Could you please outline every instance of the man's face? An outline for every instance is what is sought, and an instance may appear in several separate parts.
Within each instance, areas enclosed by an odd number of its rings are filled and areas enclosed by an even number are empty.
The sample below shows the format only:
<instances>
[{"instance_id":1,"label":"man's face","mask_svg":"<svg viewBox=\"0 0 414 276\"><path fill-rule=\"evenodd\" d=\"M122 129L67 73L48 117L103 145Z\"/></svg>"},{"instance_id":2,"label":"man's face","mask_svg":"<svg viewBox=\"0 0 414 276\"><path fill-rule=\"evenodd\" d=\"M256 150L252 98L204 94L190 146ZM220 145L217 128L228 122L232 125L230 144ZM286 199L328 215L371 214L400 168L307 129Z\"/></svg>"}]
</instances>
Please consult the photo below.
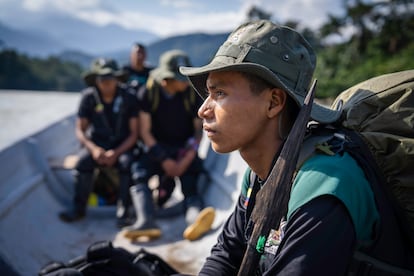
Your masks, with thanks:
<instances>
[{"instance_id":1,"label":"man's face","mask_svg":"<svg viewBox=\"0 0 414 276\"><path fill-rule=\"evenodd\" d=\"M130 55L131 63L134 64L142 65L145 62L146 56L145 50L141 47L136 47L134 46L131 51Z\"/></svg>"},{"instance_id":2,"label":"man's face","mask_svg":"<svg viewBox=\"0 0 414 276\"><path fill-rule=\"evenodd\" d=\"M217 152L222 153L227 153L236 150L242 151L254 147L256 143L260 143L261 130L264 129L264 124L268 123L266 115L266 109L269 108L269 104L266 100L265 93L256 94L252 93L248 80L241 74L237 72L225 71L227 72L211 72L207 79L206 84L208 96L200 108L198 112L199 117L203 119L203 127L211 141L213 149Z\"/></svg>"},{"instance_id":3,"label":"man's face","mask_svg":"<svg viewBox=\"0 0 414 276\"><path fill-rule=\"evenodd\" d=\"M189 85L190 85L188 81L184 81L173 79L167 79L165 80L164 81L166 90L174 93L183 92L187 89Z\"/></svg>"},{"instance_id":4,"label":"man's face","mask_svg":"<svg viewBox=\"0 0 414 276\"><path fill-rule=\"evenodd\" d=\"M96 83L99 89L102 93L106 93L110 94L115 92L116 91L117 83L117 78L116 80L115 76L108 76L102 77L98 76L96 79Z\"/></svg>"}]
</instances>

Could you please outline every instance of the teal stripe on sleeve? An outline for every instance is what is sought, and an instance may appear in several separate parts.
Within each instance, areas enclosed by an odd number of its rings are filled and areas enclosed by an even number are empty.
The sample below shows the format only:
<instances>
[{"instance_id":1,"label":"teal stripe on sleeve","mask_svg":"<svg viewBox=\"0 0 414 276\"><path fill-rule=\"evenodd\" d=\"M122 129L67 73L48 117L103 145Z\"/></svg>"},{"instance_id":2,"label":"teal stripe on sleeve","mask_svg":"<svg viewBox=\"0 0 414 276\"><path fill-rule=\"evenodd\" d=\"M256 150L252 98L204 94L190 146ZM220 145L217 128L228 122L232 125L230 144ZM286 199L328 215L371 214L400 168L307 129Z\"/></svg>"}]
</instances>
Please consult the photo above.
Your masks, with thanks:
<instances>
[{"instance_id":1,"label":"teal stripe on sleeve","mask_svg":"<svg viewBox=\"0 0 414 276\"><path fill-rule=\"evenodd\" d=\"M319 154L314 156L305 162L298 172L294 182L288 208L288 220L296 209L313 199L319 196L326 195L331 195L337 197L346 207L352 219L355 228L357 239L360 244L371 243L374 231L379 219L379 215L376 206L373 192L362 170L347 152L342 155L328 156Z\"/></svg>"},{"instance_id":2,"label":"teal stripe on sleeve","mask_svg":"<svg viewBox=\"0 0 414 276\"><path fill-rule=\"evenodd\" d=\"M247 196L247 192L250 185L250 175L251 169L249 168L247 168L242 179L242 187L241 191L242 195L246 197Z\"/></svg>"}]
</instances>

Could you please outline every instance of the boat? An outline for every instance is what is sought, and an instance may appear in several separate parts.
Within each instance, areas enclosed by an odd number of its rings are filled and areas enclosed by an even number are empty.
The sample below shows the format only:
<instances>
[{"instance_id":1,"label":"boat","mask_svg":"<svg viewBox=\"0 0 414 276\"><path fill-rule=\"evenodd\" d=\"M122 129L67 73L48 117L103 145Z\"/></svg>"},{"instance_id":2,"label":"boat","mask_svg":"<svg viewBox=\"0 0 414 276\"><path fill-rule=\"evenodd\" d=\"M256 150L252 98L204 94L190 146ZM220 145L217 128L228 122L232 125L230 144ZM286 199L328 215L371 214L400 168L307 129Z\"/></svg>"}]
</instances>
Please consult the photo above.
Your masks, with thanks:
<instances>
[{"instance_id":1,"label":"boat","mask_svg":"<svg viewBox=\"0 0 414 276\"><path fill-rule=\"evenodd\" d=\"M95 242L104 241L111 241L114 247L121 247L131 252L136 252L141 248L158 255L178 271L187 274L197 274L216 239L224 222L231 212L240 191L239 187L246 167L238 152L227 154L217 154L212 150L208 139L203 137L199 152L209 177L202 177L197 184L202 191L202 195L206 205L216 208L216 215L212 230L196 241L183 240L182 233L186 225L183 213L169 218L161 217L157 219L163 234L158 240L130 242L120 234L115 222L115 206L89 206L86 218L78 222L67 224L58 219L57 213L70 205L73 192L73 182L72 171L64 164L68 156L72 156L78 152L80 146L74 134L75 114L80 93L0 91L0 122L7 120L8 124L2 131L4 135L14 128L20 128L24 132L39 120L44 124L35 130L0 149L0 237L0 275L36 275L42 267L53 261L65 262L85 254L88 247ZM18 96L25 99L21 112L17 112L17 117L4 118L4 114L10 114L4 106ZM181 195L178 186L173 194L172 204L179 204ZM34 104L36 96L44 107L39 108L39 104ZM20 121L22 116L26 118L23 125ZM39 114L46 111L51 111L46 114ZM9 107L14 110L19 107Z\"/></svg>"}]
</instances>

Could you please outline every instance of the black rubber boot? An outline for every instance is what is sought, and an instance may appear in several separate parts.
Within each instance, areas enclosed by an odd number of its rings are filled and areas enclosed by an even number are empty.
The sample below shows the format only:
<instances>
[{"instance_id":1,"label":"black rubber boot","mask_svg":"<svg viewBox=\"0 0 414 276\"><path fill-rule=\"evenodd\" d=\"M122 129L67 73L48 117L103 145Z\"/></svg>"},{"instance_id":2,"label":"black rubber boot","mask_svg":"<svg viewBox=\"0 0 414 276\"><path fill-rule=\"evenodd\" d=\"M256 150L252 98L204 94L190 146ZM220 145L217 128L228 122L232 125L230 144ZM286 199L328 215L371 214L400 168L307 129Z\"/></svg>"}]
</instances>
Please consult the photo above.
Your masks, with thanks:
<instances>
[{"instance_id":1,"label":"black rubber boot","mask_svg":"<svg viewBox=\"0 0 414 276\"><path fill-rule=\"evenodd\" d=\"M62 221L69 222L69 223L83 219L85 217L86 213L87 204L89 196L92 191L93 183L93 173L77 173L75 176L75 191L72 208L66 211L59 213L59 217Z\"/></svg>"},{"instance_id":2,"label":"black rubber boot","mask_svg":"<svg viewBox=\"0 0 414 276\"><path fill-rule=\"evenodd\" d=\"M124 228L124 236L129 239L134 240L140 237L147 237L151 239L157 238L161 236L161 230L157 225L155 221L154 210L152 199L152 195L150 189L146 185L142 184L138 184L131 187L130 192L132 200L135 210L137 218L136 222L132 225Z\"/></svg>"},{"instance_id":3,"label":"black rubber boot","mask_svg":"<svg viewBox=\"0 0 414 276\"><path fill-rule=\"evenodd\" d=\"M120 174L119 191L119 197L117 203L117 210L116 214L117 220L117 226L120 228L127 226L128 226L134 223L134 220L132 214L130 214L131 197L129 192L131 180L130 179L130 175L128 174Z\"/></svg>"}]
</instances>

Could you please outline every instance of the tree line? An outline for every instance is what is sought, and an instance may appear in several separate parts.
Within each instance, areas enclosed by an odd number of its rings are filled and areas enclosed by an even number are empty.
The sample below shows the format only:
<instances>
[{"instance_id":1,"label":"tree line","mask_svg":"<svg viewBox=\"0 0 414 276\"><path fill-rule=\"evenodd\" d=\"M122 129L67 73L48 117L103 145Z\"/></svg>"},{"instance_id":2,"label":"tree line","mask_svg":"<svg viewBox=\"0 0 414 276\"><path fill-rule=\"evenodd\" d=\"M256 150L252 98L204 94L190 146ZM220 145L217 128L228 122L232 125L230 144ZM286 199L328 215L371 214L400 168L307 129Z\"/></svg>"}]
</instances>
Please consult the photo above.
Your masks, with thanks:
<instances>
[{"instance_id":1,"label":"tree line","mask_svg":"<svg viewBox=\"0 0 414 276\"><path fill-rule=\"evenodd\" d=\"M29 57L23 54L20 54L14 50L10 49L5 49L0 52L0 89L36 90L43 90L47 91L51 90L56 91L78 91L84 86L83 81L80 77L82 70L81 66L72 62L63 61L56 57L52 56L46 59Z\"/></svg>"},{"instance_id":2,"label":"tree line","mask_svg":"<svg viewBox=\"0 0 414 276\"><path fill-rule=\"evenodd\" d=\"M414 4L412 0L386 0L378 1L342 0L345 11L344 16L329 16L329 20L320 28L317 34L320 45L318 52L319 63L316 70L316 76L320 79L318 89L320 97L333 97L343 90L359 82L378 75L404 70L414 69L414 62L412 58L414 54ZM353 30L351 37L342 43L332 46L322 44L328 37L339 34L344 29Z\"/></svg>"},{"instance_id":3,"label":"tree line","mask_svg":"<svg viewBox=\"0 0 414 276\"><path fill-rule=\"evenodd\" d=\"M342 0L345 11L344 16L337 16L329 15L328 21L316 31L306 28L302 28L296 21L277 22L299 30L313 46L319 56L315 76L318 80L317 97L322 98L335 97L338 93L351 86L366 79L382 74L414 68L414 5L411 0L388 0L378 1ZM33 58L20 54L13 50L4 49L0 53L0 89L9 89L49 90L62 91L78 91L84 87L80 74L83 70L81 66L73 62L63 61L56 57L50 57L46 59ZM246 15L246 20L265 19L272 19L272 15L259 7L252 6ZM351 30L351 35L345 38L342 34L346 30ZM332 44L332 38L339 40ZM217 49L212 49L213 53Z\"/></svg>"}]
</instances>

